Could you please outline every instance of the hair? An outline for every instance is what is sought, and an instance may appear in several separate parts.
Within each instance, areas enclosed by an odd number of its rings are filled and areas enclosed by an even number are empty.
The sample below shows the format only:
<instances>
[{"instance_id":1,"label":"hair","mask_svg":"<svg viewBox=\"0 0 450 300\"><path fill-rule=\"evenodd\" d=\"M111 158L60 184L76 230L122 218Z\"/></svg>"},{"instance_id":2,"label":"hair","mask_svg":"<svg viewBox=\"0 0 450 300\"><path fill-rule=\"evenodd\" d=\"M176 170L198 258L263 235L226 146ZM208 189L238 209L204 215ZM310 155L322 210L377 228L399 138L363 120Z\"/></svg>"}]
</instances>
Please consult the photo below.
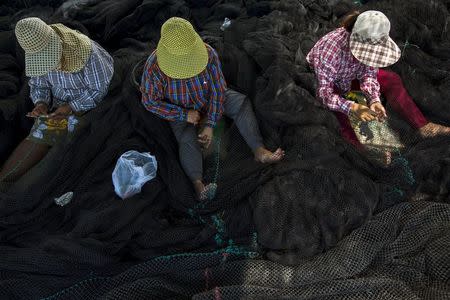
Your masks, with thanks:
<instances>
[{"instance_id":1,"label":"hair","mask_svg":"<svg viewBox=\"0 0 450 300\"><path fill-rule=\"evenodd\" d=\"M356 10L354 11L353 11L344 17L343 21L341 22L341 26L345 28L348 32L352 32L354 25L358 17L361 13L361 12Z\"/></svg>"}]
</instances>

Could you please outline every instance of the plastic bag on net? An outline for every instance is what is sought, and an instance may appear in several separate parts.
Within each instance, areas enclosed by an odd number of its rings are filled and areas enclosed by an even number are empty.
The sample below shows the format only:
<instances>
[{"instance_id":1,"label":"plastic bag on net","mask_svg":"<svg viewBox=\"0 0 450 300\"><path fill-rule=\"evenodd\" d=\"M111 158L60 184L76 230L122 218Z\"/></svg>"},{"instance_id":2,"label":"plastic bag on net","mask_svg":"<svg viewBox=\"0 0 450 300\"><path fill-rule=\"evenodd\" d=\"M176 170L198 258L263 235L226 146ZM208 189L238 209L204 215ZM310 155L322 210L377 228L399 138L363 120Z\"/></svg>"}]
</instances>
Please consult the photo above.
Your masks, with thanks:
<instances>
[{"instance_id":1,"label":"plastic bag on net","mask_svg":"<svg viewBox=\"0 0 450 300\"><path fill-rule=\"evenodd\" d=\"M123 199L128 198L140 192L143 185L147 182L151 180L156 176L157 168L157 163L156 158L149 153L146 152L142 153L132 150L124 153L118 160L115 168L112 174L112 179L116 194Z\"/></svg>"}]
</instances>

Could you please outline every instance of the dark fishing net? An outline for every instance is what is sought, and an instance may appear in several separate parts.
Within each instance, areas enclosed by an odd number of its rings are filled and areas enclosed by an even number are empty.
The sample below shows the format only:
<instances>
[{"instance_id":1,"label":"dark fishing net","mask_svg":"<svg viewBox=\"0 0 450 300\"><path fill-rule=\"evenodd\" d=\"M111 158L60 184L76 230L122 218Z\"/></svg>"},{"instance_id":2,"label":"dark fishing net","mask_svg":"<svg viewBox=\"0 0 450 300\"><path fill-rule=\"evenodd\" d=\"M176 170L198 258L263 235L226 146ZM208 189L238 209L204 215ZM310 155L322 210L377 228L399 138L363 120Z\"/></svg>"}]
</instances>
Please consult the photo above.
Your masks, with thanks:
<instances>
[{"instance_id":1,"label":"dark fishing net","mask_svg":"<svg viewBox=\"0 0 450 300\"><path fill-rule=\"evenodd\" d=\"M13 27L18 19L28 16L39 16L49 23L60 22L86 33L99 42L115 57L115 73L109 94L98 108L85 115L83 126L74 137L51 149L47 157L8 190L0 195L0 299L88 299L95 298L118 299L275 299L444 299L449 297L450 243L450 141L448 137L423 139L388 108L390 129L398 133L403 147L393 151L392 163L386 167L376 159L357 151L340 136L338 121L315 98L315 78L304 57L319 38L337 26L338 19L354 8L383 10L392 21L392 35L403 51L402 60L393 67L418 105L430 120L450 126L450 86L448 48L449 1L370 1L362 7L353 1L249 1L177 0L33 1L3 1L0 11L0 156L2 163L20 140L27 135L32 124L24 115L32 108L23 71L23 53L14 38ZM160 25L170 16L181 16L190 20L205 40L218 50L229 86L249 96L267 146L273 149L281 145L288 152L284 162L270 166L258 165L231 120L222 121L212 148L205 159L206 181L218 183L217 198L200 204L195 199L193 190L179 163L177 145L168 124L144 110L137 87L143 62L158 41ZM117 159L128 150L149 151L158 159L158 176L144 186L140 194L123 201L115 195L111 177ZM73 191L73 200L62 208L53 199ZM232 19L232 25L223 32L219 29L225 17Z\"/></svg>"}]
</instances>

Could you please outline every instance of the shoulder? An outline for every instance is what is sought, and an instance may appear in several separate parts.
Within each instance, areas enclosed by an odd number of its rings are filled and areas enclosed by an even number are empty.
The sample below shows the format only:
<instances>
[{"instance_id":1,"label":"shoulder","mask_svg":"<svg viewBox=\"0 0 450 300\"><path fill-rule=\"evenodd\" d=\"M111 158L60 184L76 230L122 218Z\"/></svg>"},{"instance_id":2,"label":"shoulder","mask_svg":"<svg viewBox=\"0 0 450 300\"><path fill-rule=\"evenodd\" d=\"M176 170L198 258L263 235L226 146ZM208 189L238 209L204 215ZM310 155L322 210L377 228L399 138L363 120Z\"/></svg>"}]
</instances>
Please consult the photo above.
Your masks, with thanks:
<instances>
[{"instance_id":1,"label":"shoulder","mask_svg":"<svg viewBox=\"0 0 450 300\"><path fill-rule=\"evenodd\" d=\"M339 28L324 36L321 40L320 51L320 55L321 59L326 61L330 60L334 60L340 57L348 46L349 33L343 28Z\"/></svg>"},{"instance_id":2,"label":"shoulder","mask_svg":"<svg viewBox=\"0 0 450 300\"><path fill-rule=\"evenodd\" d=\"M211 63L217 63L219 60L219 56L217 52L213 47L208 44L205 43L206 49L207 47L208 55L208 62Z\"/></svg>"},{"instance_id":3,"label":"shoulder","mask_svg":"<svg viewBox=\"0 0 450 300\"><path fill-rule=\"evenodd\" d=\"M143 78L146 78L146 80L157 80L163 82L165 79L164 73L161 71L158 65L157 60L156 50L154 50L149 56L147 59L143 69Z\"/></svg>"},{"instance_id":4,"label":"shoulder","mask_svg":"<svg viewBox=\"0 0 450 300\"><path fill-rule=\"evenodd\" d=\"M29 78L29 84L36 85L41 85L47 82L48 81L50 72L44 75L38 76L34 76Z\"/></svg>"},{"instance_id":5,"label":"shoulder","mask_svg":"<svg viewBox=\"0 0 450 300\"><path fill-rule=\"evenodd\" d=\"M336 47L338 51L339 50L343 48L349 43L349 39L350 35L344 28L339 28L324 36L321 40L322 41L323 47L327 48L328 47Z\"/></svg>"},{"instance_id":6,"label":"shoulder","mask_svg":"<svg viewBox=\"0 0 450 300\"><path fill-rule=\"evenodd\" d=\"M92 56L97 58L102 61L106 59L107 60L111 62L113 61L113 59L112 57L107 50L106 50L96 42L92 40L90 40L91 44L91 50Z\"/></svg>"},{"instance_id":7,"label":"shoulder","mask_svg":"<svg viewBox=\"0 0 450 300\"><path fill-rule=\"evenodd\" d=\"M152 68L157 68L158 66L157 61L156 50L154 50L148 57L146 61L145 68L149 69Z\"/></svg>"}]
</instances>

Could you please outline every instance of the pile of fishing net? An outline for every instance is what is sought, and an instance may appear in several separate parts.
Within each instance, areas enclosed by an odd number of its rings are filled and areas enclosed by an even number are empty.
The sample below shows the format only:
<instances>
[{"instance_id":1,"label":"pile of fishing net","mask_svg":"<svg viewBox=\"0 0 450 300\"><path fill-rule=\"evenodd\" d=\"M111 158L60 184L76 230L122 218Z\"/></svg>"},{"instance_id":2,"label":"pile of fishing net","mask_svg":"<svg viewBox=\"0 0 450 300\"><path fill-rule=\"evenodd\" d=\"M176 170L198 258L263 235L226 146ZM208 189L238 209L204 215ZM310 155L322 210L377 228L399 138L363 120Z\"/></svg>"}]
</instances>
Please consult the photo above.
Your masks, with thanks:
<instances>
[{"instance_id":1,"label":"pile of fishing net","mask_svg":"<svg viewBox=\"0 0 450 300\"><path fill-rule=\"evenodd\" d=\"M263 1L249 0L112 0L54 1L38 0L19 1L5 0L0 5L0 162L4 161L12 150L28 133L33 122L24 116L32 107L24 71L24 56L14 37L14 23L23 17L37 16L49 23L60 22L87 34L107 49L115 59L115 74L108 95L99 107L85 116L86 125L72 138L51 150L47 157L0 197L0 299L85 299L101 297L113 299L180 299L276 298L369 299L442 299L450 296L449 280L450 258L450 137L423 139L388 108L390 130L399 136L398 143L389 145L393 153L392 163L386 166L356 150L340 136L338 121L315 98L315 78L304 57L319 38L336 27L340 18L353 8L382 10L392 21L392 35L402 50L402 59L392 68L401 76L408 91L429 119L450 126L450 60L449 1L392 0L370 1L362 6L354 1L298 0ZM284 162L270 166L257 164L231 120L226 120L205 160L206 180L218 184L217 198L199 203L179 163L177 144L167 123L145 110L140 103L139 81L143 63L158 42L160 25L171 16L179 16L190 20L204 39L218 50L229 86L249 96L256 113L266 144L273 149L281 145L288 152ZM111 176L118 158L129 150L152 153L158 160L158 176L143 186L141 193L124 200L115 195ZM69 192L74 193L70 203L60 207L53 200ZM232 21L228 28L220 29L226 17Z\"/></svg>"}]
</instances>

